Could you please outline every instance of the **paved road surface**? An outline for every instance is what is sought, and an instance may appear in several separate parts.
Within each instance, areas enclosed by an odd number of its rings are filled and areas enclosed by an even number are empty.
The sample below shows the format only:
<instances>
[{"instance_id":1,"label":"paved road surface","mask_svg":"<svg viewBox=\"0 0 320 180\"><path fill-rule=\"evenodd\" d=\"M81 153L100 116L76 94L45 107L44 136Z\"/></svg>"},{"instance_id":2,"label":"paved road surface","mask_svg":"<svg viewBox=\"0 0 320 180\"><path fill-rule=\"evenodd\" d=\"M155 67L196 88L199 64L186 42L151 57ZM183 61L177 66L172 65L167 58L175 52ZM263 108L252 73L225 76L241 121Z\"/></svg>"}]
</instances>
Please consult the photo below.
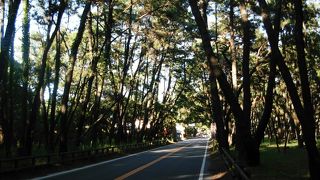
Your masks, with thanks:
<instances>
[{"instance_id":1,"label":"paved road surface","mask_svg":"<svg viewBox=\"0 0 320 180\"><path fill-rule=\"evenodd\" d=\"M124 157L95 164L71 170L36 178L37 179L53 179L62 180L71 179L76 180L91 179L95 180L104 179L114 179L118 180L125 179L140 180L163 179L201 179L206 177L207 173L207 163L206 162L207 156L205 155L207 151L207 139L200 138L198 139L191 139L148 151L131 155Z\"/></svg>"}]
</instances>

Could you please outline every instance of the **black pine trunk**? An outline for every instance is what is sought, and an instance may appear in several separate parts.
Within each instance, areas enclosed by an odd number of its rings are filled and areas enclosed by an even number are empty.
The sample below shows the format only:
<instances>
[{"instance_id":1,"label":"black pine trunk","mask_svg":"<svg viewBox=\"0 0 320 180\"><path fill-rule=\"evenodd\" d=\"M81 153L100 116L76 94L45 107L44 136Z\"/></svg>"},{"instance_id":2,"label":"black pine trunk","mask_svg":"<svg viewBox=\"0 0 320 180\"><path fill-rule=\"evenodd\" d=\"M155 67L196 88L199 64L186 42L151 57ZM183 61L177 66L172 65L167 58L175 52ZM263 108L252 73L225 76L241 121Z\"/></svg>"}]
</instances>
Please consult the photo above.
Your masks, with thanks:
<instances>
[{"instance_id":1,"label":"black pine trunk","mask_svg":"<svg viewBox=\"0 0 320 180\"><path fill-rule=\"evenodd\" d=\"M308 78L308 70L306 62L305 53L305 46L303 30L303 17L304 17L302 0L294 0L295 12L295 30L294 28L298 60L298 64L299 70L303 101L304 109L304 119L302 123L302 127L303 137L305 141L309 159L309 167L310 175L312 179L320 179L320 155L316 145L315 136L315 127L314 110L312 104L309 79Z\"/></svg>"},{"instance_id":2,"label":"black pine trunk","mask_svg":"<svg viewBox=\"0 0 320 180\"><path fill-rule=\"evenodd\" d=\"M79 26L78 31L71 48L71 53L70 57L71 65L70 69L67 72L65 79L65 83L64 90L61 103L62 105L61 109L60 130L61 132L60 137L60 141L59 152L66 152L68 149L68 118L69 120L68 113L68 109L69 95L71 87L71 85L73 77L73 73L75 65L77 59L78 51L82 38L84 33L86 20L91 7L91 1L88 1L86 4L81 17Z\"/></svg>"},{"instance_id":3,"label":"black pine trunk","mask_svg":"<svg viewBox=\"0 0 320 180\"><path fill-rule=\"evenodd\" d=\"M236 121L236 126L238 137L238 143L240 144L241 150L244 154L244 156L248 165L254 165L259 163L259 157L254 146L254 142L252 136L251 138L250 125L248 122L243 122L244 114L236 97L233 92L233 90L228 82L225 74L222 70L220 66L219 62L216 56L213 51L210 43L211 39L207 30L204 22L202 18L197 5L197 1L193 0L189 0L189 3L199 29L202 40L202 42L207 58L211 74L212 72L217 79L220 85L222 91L228 102L235 117Z\"/></svg>"}]
</instances>

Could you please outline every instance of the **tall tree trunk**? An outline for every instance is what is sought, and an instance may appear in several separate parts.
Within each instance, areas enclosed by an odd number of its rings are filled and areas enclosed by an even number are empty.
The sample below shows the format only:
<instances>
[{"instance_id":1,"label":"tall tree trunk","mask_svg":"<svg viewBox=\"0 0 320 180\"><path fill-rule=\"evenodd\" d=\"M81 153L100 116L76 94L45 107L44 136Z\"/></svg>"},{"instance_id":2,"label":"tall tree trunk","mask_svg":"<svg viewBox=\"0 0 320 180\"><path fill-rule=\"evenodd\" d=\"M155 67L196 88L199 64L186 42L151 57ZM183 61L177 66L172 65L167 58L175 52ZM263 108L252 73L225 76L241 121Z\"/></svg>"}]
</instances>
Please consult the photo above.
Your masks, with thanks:
<instances>
[{"instance_id":1,"label":"tall tree trunk","mask_svg":"<svg viewBox=\"0 0 320 180\"><path fill-rule=\"evenodd\" d=\"M152 68L153 68L152 71L151 80L149 84L151 86L149 86L147 91L143 98L144 104L143 108L144 112L143 122L141 132L139 142L141 139L142 141L146 134L147 135L147 128L148 123L151 123L149 119L150 118L150 114L152 114L153 110L152 106L153 106L156 96L155 96L158 89L156 88L158 87L157 84L160 77L162 66L164 62L165 58L165 57L164 53L162 53L159 62L154 64ZM146 79L148 82L148 68L146 68L146 74L147 72Z\"/></svg>"},{"instance_id":2,"label":"tall tree trunk","mask_svg":"<svg viewBox=\"0 0 320 180\"><path fill-rule=\"evenodd\" d=\"M264 132L267 126L271 115L273 102L273 95L274 97L273 90L275 85L276 65L271 59L270 63L269 67L270 67L268 82L267 89L265 97L264 108L262 116L258 124L258 125L257 129L255 133L256 147L257 148L259 149L259 147L262 141L264 136ZM270 57L273 58L275 57Z\"/></svg>"},{"instance_id":3,"label":"tall tree trunk","mask_svg":"<svg viewBox=\"0 0 320 180\"><path fill-rule=\"evenodd\" d=\"M45 92L47 85L48 87L49 95L50 93L50 83L51 71L49 67L47 67L46 70L46 79L44 84L42 88L41 89L40 94L41 112L41 116L43 123L43 132L42 130L44 137L44 144L47 151L48 153L49 151L49 115L48 110L50 106L50 102L51 98L50 94L49 97L47 101L48 103L48 105L46 105Z\"/></svg>"},{"instance_id":4,"label":"tall tree trunk","mask_svg":"<svg viewBox=\"0 0 320 180\"><path fill-rule=\"evenodd\" d=\"M29 34L30 28L30 22L29 13L30 7L29 0L24 0L23 5L23 17L22 34L23 32L22 41L22 49L23 69L23 75L22 80L23 84L23 88L22 105L23 103L22 112L22 117L25 117L22 121L22 129L21 129L23 133L21 138L22 144L26 143L24 142L25 128L28 120L29 114L29 105L28 100L29 95L28 91L29 81L30 59L29 60L30 49L30 32Z\"/></svg>"},{"instance_id":5,"label":"tall tree trunk","mask_svg":"<svg viewBox=\"0 0 320 180\"><path fill-rule=\"evenodd\" d=\"M97 54L99 54L96 50L95 44L94 41L94 37L92 27L92 17L91 14L88 20L89 38L89 39L92 62L91 70L89 80L88 78L88 83L85 98L82 104L81 109L81 113L80 117L78 121L77 128L78 128L76 138L76 146L79 146L81 142L81 138L83 131L83 127L86 120L87 108L90 100L93 84L95 77L97 74L97 65L99 58L98 56L97 58Z\"/></svg>"},{"instance_id":6,"label":"tall tree trunk","mask_svg":"<svg viewBox=\"0 0 320 180\"><path fill-rule=\"evenodd\" d=\"M0 64L0 124L3 129L5 148L6 146L6 154L9 155L10 153L10 148L12 143L11 126L9 111L8 90L8 66L10 59L9 50L12 46L13 41L12 40L14 34L16 18L18 9L20 4L20 0L16 0L14 1L10 1L9 6L9 11L7 24L6 29L4 36L3 35L3 24L1 24L1 36L1 41ZM2 8L5 9L5 1L1 1ZM4 16L1 20L3 23Z\"/></svg>"},{"instance_id":7,"label":"tall tree trunk","mask_svg":"<svg viewBox=\"0 0 320 180\"><path fill-rule=\"evenodd\" d=\"M212 49L210 42L211 39L202 18L197 5L197 1L193 0L189 0L189 3L196 22L202 39L202 43L206 54L208 63L209 65L210 71L217 79L220 85L222 91L228 102L235 117L236 121L236 127L240 142L239 141L236 143L240 143L243 148L241 150L245 152L246 163L250 165L255 165L259 163L259 157L257 152L255 152L254 143L252 136L251 138L250 125L248 122L243 122L244 114L236 97L233 92L233 90L228 82L225 74L220 67L219 62L217 58Z\"/></svg>"},{"instance_id":8,"label":"tall tree trunk","mask_svg":"<svg viewBox=\"0 0 320 180\"><path fill-rule=\"evenodd\" d=\"M227 132L226 132L224 123L223 118L223 112L221 102L219 95L217 81L215 76L211 71L209 75L210 87L210 96L211 100L212 116L213 120L216 124L217 128L217 140L219 144L220 148L224 148L228 150L229 150L229 145L227 139ZM202 8L202 17L206 26L206 28L208 28L207 17L207 4L206 0L201 4ZM234 42L230 40L230 45L231 43L234 47ZM233 36L233 26L231 32ZM232 51L236 48L234 48L233 47L231 51ZM232 9L233 11L233 6Z\"/></svg>"},{"instance_id":9,"label":"tall tree trunk","mask_svg":"<svg viewBox=\"0 0 320 180\"><path fill-rule=\"evenodd\" d=\"M320 169L320 157L319 152L316 146L315 135L315 121L313 116L312 105L310 108L308 104L312 101L307 102L303 107L298 94L297 89L294 83L289 70L284 61L284 58L281 53L278 46L277 41L275 37L275 30L273 29L271 21L269 16L270 14L267 8L268 6L265 0L259 0L259 3L262 10L263 16L263 21L265 28L267 32L269 42L271 47L271 51L274 51L277 56L276 63L284 80L295 110L302 127L303 137L305 141L309 159L309 168L310 174L312 179L319 179L320 175L320 171L317 170ZM305 101L308 99L308 95L307 90L309 87L302 87L303 101ZM299 73L307 74L307 70L305 72L301 66L301 59L298 60ZM300 13L298 19L304 16ZM298 25L300 21L302 26L302 19L298 21L297 19ZM295 2L295 6L297 7L297 3L299 2ZM302 51L298 50L298 55ZM299 78L309 78L307 76ZM307 80L307 82L302 82L305 83L309 84ZM302 35L302 42L304 43ZM304 45L302 49L304 52Z\"/></svg>"},{"instance_id":10,"label":"tall tree trunk","mask_svg":"<svg viewBox=\"0 0 320 180\"><path fill-rule=\"evenodd\" d=\"M85 26L87 18L87 16L90 10L91 5L91 1L88 1L86 4L81 17L79 26L78 31L71 48L70 61L71 66L69 68L66 74L65 81L64 91L62 97L60 115L61 113L60 125L60 129L61 133L60 138L60 142L59 151L62 152L66 152L67 150L68 128L67 124L68 116L68 108L69 96L73 75L74 68L77 58L78 50L85 30Z\"/></svg>"},{"instance_id":11,"label":"tall tree trunk","mask_svg":"<svg viewBox=\"0 0 320 180\"><path fill-rule=\"evenodd\" d=\"M14 33L17 13L21 0L14 0L16 1L11 1L9 4L9 9L8 20L6 28L6 32L5 32L4 36L1 41L0 63L0 87L3 87L6 83L7 72L8 68L9 58L9 50L11 46L12 41L12 37ZM3 2L3 6L4 8L4 4Z\"/></svg>"},{"instance_id":12,"label":"tall tree trunk","mask_svg":"<svg viewBox=\"0 0 320 180\"><path fill-rule=\"evenodd\" d=\"M41 62L41 66L40 71L38 77L38 83L36 86L34 94L35 94L33 100L32 107L29 119L26 126L26 131L24 149L25 155L30 155L31 153L33 140L34 132L34 128L35 122L37 122L39 108L40 106L40 92L42 87L43 87L45 75L48 54L54 39L60 26L61 21L64 10L66 6L66 2L64 1L60 1L58 16L54 31L52 33L51 38L48 34L48 37L46 41L46 46L42 55Z\"/></svg>"},{"instance_id":13,"label":"tall tree trunk","mask_svg":"<svg viewBox=\"0 0 320 180\"><path fill-rule=\"evenodd\" d=\"M9 69L8 96L8 118L7 137L7 142L5 145L6 156L8 157L12 155L11 149L13 144L14 139L13 128L14 130L13 123L15 120L15 116L14 111L15 107L14 96L15 87L18 85L16 85L16 81L14 78L16 69L15 69L14 50L14 43L15 33L13 33L12 37L12 41L10 49L9 58Z\"/></svg>"},{"instance_id":14,"label":"tall tree trunk","mask_svg":"<svg viewBox=\"0 0 320 180\"><path fill-rule=\"evenodd\" d=\"M242 63L242 67L243 81L242 85L243 89L243 112L244 116L242 120L250 131L251 127L251 120L250 116L251 112L251 102L250 81L250 71L249 67L250 61L250 50L251 46L250 37L250 30L251 26L245 6L245 2L240 2L241 22L243 33L243 48ZM248 153L244 151L239 150L239 158L248 156L252 155L246 154L243 155L242 153ZM259 156L259 151L258 149L254 151L258 154L256 155ZM239 138L237 134L236 136L237 140ZM233 61L232 63L232 70L234 65L233 65ZM258 161L261 158L257 158ZM231 6L232 8L233 9L232 4ZM232 61L236 60L232 59ZM257 162L258 164L261 162ZM234 56L236 55L231 55ZM237 148L237 143L236 146Z\"/></svg>"},{"instance_id":15,"label":"tall tree trunk","mask_svg":"<svg viewBox=\"0 0 320 180\"><path fill-rule=\"evenodd\" d=\"M96 89L95 96L95 100L92 109L91 114L92 112L91 119L91 123L93 127L91 132L92 142L93 140L93 145L96 145L99 135L101 136L101 131L99 132L97 128L100 123L98 123L101 118L104 116L100 114L99 113L101 103L101 99L103 91L104 83L104 76L103 78L102 76L100 88L99 85L98 72L96 72L96 81L95 85Z\"/></svg>"},{"instance_id":16,"label":"tall tree trunk","mask_svg":"<svg viewBox=\"0 0 320 180\"><path fill-rule=\"evenodd\" d=\"M60 61L61 55L61 37L60 32L58 32L56 38L56 47L55 64L54 83L52 95L51 106L49 121L49 128L48 143L49 147L48 148L49 152L54 152L54 136L55 132L54 132L56 124L56 112L57 96L59 81L60 77L60 73L61 59Z\"/></svg>"},{"instance_id":17,"label":"tall tree trunk","mask_svg":"<svg viewBox=\"0 0 320 180\"><path fill-rule=\"evenodd\" d=\"M124 54L124 59L122 72L120 84L120 91L118 95L117 103L116 108L117 115L115 120L117 123L118 127L116 139L117 139L117 142L122 142L124 138L124 134L123 129L124 131L123 117L125 112L123 111L124 109L124 97L123 93L125 85L125 81L128 73L130 63L129 58L130 49L130 45L132 37L132 0L131 0L130 11L129 9L128 20L128 35L127 39L125 43Z\"/></svg>"},{"instance_id":18,"label":"tall tree trunk","mask_svg":"<svg viewBox=\"0 0 320 180\"><path fill-rule=\"evenodd\" d=\"M251 26L246 9L244 3L241 3L240 7L242 23L243 33L243 60L242 64L243 80L243 105L244 119L249 126L250 124L251 104L250 80L250 68L249 70L250 54L251 43L250 40L250 30Z\"/></svg>"},{"instance_id":19,"label":"tall tree trunk","mask_svg":"<svg viewBox=\"0 0 320 180\"><path fill-rule=\"evenodd\" d=\"M225 126L223 120L223 115L221 101L219 96L216 78L210 72L210 83L211 101L212 109L213 113L212 113L215 124L216 122L217 130L217 139L220 148L224 148L227 150L229 150L228 138L228 135L225 129Z\"/></svg>"},{"instance_id":20,"label":"tall tree trunk","mask_svg":"<svg viewBox=\"0 0 320 180\"><path fill-rule=\"evenodd\" d=\"M268 81L266 94L265 96L265 100L263 113L259 122L258 125L256 132L255 131L256 148L259 148L264 136L264 132L270 119L272 110L274 93L273 94L273 90L275 86L276 66L275 62L276 54L273 52L271 52L271 58L273 59L270 59L269 66L270 68ZM274 27L276 31L276 38L279 39L280 27L281 18L282 12L282 0L281 0L277 2L277 10L275 18L275 23Z\"/></svg>"},{"instance_id":21,"label":"tall tree trunk","mask_svg":"<svg viewBox=\"0 0 320 180\"><path fill-rule=\"evenodd\" d=\"M109 72L111 76L111 80L113 81L113 74L111 68L111 46L112 40L111 42L112 35L113 21L113 10L114 4L113 0L109 0L108 7L108 12L106 12L107 7L106 9L104 6L104 16L106 29L105 32L106 44L104 54L104 60L106 63L106 69L109 69ZM114 121L112 121L109 133L109 138L108 136L109 142L110 145L112 142L112 138L114 131Z\"/></svg>"},{"instance_id":22,"label":"tall tree trunk","mask_svg":"<svg viewBox=\"0 0 320 180\"><path fill-rule=\"evenodd\" d=\"M111 52L111 40L112 36L113 20L113 7L114 5L113 0L109 0L108 7L108 13L104 12L105 16L104 15L106 29L105 32L106 43L104 55L105 60L107 65L109 65L111 60L110 58ZM108 16L105 15L109 14L108 15Z\"/></svg>"},{"instance_id":23,"label":"tall tree trunk","mask_svg":"<svg viewBox=\"0 0 320 180\"><path fill-rule=\"evenodd\" d=\"M41 116L43 123L43 132L42 130L43 135L44 143L46 150L48 150L48 137L49 127L47 110L46 103L44 95L45 93L45 89L48 82L46 78L46 80L45 84L44 82L42 89L41 87L40 96L41 112ZM48 72L48 68L46 68L47 70ZM47 78L49 77L45 77Z\"/></svg>"},{"instance_id":24,"label":"tall tree trunk","mask_svg":"<svg viewBox=\"0 0 320 180\"><path fill-rule=\"evenodd\" d=\"M302 96L304 108L304 121L307 121L302 125L304 125L303 132L303 136L306 143L306 147L308 151L309 163L309 167L310 175L312 179L320 179L320 155L316 145L315 136L315 126L314 111L311 98L310 85L308 77L308 70L305 55L305 46L303 30L303 19L304 17L302 0L294 0L295 18L296 22L295 23L295 30L294 28L297 53L298 64L301 86L302 92Z\"/></svg>"},{"instance_id":25,"label":"tall tree trunk","mask_svg":"<svg viewBox=\"0 0 320 180\"><path fill-rule=\"evenodd\" d=\"M230 9L229 14L230 24L229 22L230 33L230 37L229 41L230 45L230 49L232 68L231 72L232 76L232 86L235 93L237 90L237 65L236 52L236 48L234 40L235 39L234 30L234 0L230 0L229 5ZM247 42L246 39L246 30L244 30L244 51L247 51L245 47ZM249 41L249 49L250 47L250 39ZM243 60L245 59L245 55L244 55ZM246 24L248 22L247 20ZM242 19L244 18L243 16ZM246 26L245 24L244 26ZM245 54L245 52L243 53ZM245 76L244 74L243 76Z\"/></svg>"}]
</instances>

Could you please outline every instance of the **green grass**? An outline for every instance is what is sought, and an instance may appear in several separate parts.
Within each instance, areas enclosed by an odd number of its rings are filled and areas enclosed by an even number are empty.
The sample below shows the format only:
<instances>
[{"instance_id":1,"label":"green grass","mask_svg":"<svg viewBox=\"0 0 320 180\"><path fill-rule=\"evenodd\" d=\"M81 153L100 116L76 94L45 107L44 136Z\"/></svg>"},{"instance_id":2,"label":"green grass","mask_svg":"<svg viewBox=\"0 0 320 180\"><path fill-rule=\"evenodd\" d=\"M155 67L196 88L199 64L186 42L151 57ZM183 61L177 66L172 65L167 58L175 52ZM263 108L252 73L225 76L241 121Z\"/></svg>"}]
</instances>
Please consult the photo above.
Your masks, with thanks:
<instances>
[{"instance_id":1,"label":"green grass","mask_svg":"<svg viewBox=\"0 0 320 180\"><path fill-rule=\"evenodd\" d=\"M276 144L267 142L263 143L260 147L261 165L257 167L250 167L249 170L251 174L252 179L262 180L267 179L265 180L276 179L309 179L308 165L308 161L306 151L304 148L297 148L297 141L293 141L287 145L288 148L285 152L281 145L279 152L277 148Z\"/></svg>"}]
</instances>

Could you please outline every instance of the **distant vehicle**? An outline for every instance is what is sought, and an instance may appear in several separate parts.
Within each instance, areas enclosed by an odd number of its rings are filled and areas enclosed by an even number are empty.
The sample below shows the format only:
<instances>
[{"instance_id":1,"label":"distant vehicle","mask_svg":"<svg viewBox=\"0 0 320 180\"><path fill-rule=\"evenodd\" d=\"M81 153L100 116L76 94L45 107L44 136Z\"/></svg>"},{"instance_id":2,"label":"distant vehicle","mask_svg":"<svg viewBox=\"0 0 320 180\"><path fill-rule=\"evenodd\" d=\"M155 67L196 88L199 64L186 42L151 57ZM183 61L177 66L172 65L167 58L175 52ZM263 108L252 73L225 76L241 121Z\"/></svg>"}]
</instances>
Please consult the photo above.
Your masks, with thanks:
<instances>
[{"instance_id":1,"label":"distant vehicle","mask_svg":"<svg viewBox=\"0 0 320 180\"><path fill-rule=\"evenodd\" d=\"M205 138L208 138L210 136L206 133L199 133L198 132L197 137Z\"/></svg>"},{"instance_id":2,"label":"distant vehicle","mask_svg":"<svg viewBox=\"0 0 320 180\"><path fill-rule=\"evenodd\" d=\"M182 141L182 136L181 132L177 132L176 135L176 140L178 141Z\"/></svg>"}]
</instances>

